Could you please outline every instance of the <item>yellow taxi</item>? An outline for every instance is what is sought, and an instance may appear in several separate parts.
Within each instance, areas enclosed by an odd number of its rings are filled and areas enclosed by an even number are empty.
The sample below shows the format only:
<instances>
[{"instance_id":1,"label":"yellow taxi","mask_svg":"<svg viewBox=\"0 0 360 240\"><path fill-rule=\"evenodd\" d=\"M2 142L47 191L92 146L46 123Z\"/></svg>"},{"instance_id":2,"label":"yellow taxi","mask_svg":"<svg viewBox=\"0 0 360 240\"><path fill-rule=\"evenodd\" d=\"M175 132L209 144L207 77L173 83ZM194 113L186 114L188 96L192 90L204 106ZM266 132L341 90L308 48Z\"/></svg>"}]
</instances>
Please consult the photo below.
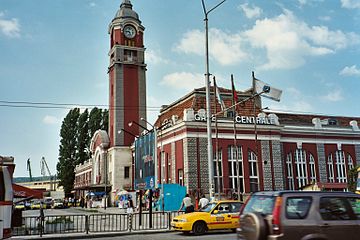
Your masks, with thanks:
<instances>
[{"instance_id":1,"label":"yellow taxi","mask_svg":"<svg viewBox=\"0 0 360 240\"><path fill-rule=\"evenodd\" d=\"M212 202L207 205L203 208L196 212L189 213L180 215L174 218L171 223L172 228L176 231L180 231L186 233L192 232L196 235L204 234L206 232L210 230L217 230L230 229L235 231L238 226L239 214L242 203L238 201L232 200L223 200L216 202Z\"/></svg>"}]
</instances>

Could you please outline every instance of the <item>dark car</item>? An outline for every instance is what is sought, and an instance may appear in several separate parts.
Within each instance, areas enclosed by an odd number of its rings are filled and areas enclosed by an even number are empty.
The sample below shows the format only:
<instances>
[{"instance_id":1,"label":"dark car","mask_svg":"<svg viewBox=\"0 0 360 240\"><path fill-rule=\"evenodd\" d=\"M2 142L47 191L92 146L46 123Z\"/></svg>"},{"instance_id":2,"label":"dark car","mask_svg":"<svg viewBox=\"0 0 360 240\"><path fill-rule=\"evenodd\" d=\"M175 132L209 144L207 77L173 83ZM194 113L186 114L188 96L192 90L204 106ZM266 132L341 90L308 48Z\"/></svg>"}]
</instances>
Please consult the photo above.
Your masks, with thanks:
<instances>
[{"instance_id":1,"label":"dark car","mask_svg":"<svg viewBox=\"0 0 360 240\"><path fill-rule=\"evenodd\" d=\"M240 218L238 231L238 239L255 240L275 239L308 240L333 240L337 239L355 240L360 239L360 196L356 194L347 192L284 191L277 191L275 192L259 192L252 195L246 203L240 213Z\"/></svg>"}]
</instances>

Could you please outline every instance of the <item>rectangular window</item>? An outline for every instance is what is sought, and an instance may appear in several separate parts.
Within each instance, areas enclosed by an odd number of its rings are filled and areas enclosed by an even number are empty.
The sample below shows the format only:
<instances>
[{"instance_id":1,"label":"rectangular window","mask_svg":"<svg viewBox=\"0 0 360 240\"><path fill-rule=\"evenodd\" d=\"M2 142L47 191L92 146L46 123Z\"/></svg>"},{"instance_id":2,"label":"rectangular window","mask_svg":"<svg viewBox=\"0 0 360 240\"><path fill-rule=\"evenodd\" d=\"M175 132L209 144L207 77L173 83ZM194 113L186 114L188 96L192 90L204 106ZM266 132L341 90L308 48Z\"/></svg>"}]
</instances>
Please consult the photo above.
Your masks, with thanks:
<instances>
[{"instance_id":1,"label":"rectangular window","mask_svg":"<svg viewBox=\"0 0 360 240\"><path fill-rule=\"evenodd\" d=\"M240 192L244 192L243 179L243 175L242 166L243 162L242 155L242 147L237 145L236 149L233 145L228 147L228 161L229 181L229 187L234 191L232 192L237 192L238 188L238 182L237 177L239 177L240 187ZM240 172L239 173L239 174L236 173Z\"/></svg>"},{"instance_id":2,"label":"rectangular window","mask_svg":"<svg viewBox=\"0 0 360 240\"><path fill-rule=\"evenodd\" d=\"M355 216L351 216L353 215L350 208L348 203L346 203L347 199L346 198L336 197L324 197L320 199L320 214L323 220L338 220L336 221L343 220L341 221L350 220L356 220Z\"/></svg>"},{"instance_id":3,"label":"rectangular window","mask_svg":"<svg viewBox=\"0 0 360 240\"><path fill-rule=\"evenodd\" d=\"M130 167L129 166L125 166L124 169L124 178L127 179L130 177Z\"/></svg>"},{"instance_id":4,"label":"rectangular window","mask_svg":"<svg viewBox=\"0 0 360 240\"><path fill-rule=\"evenodd\" d=\"M311 206L312 200L310 197L291 197L286 199L286 217L289 219L304 219L307 217L309 210Z\"/></svg>"},{"instance_id":5,"label":"rectangular window","mask_svg":"<svg viewBox=\"0 0 360 240\"><path fill-rule=\"evenodd\" d=\"M181 169L179 169L178 172L178 181L179 185L183 186L184 184L183 174L183 170Z\"/></svg>"}]
</instances>

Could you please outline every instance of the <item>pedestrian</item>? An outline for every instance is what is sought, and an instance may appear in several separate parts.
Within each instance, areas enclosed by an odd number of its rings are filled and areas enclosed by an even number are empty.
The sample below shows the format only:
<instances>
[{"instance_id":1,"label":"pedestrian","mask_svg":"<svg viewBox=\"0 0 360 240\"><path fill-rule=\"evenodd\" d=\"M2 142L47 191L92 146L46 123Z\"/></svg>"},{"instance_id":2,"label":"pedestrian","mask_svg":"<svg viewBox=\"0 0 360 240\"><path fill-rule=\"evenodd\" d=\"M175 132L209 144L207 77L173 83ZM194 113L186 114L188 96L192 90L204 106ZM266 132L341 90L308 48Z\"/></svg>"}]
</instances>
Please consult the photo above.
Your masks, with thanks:
<instances>
[{"instance_id":1,"label":"pedestrian","mask_svg":"<svg viewBox=\"0 0 360 240\"><path fill-rule=\"evenodd\" d=\"M134 205L131 195L129 195L128 198L127 208L127 212L128 214L132 214L133 212Z\"/></svg>"},{"instance_id":2,"label":"pedestrian","mask_svg":"<svg viewBox=\"0 0 360 240\"><path fill-rule=\"evenodd\" d=\"M194 206L190 197L189 198L189 194L186 194L182 201L182 203L180 209L177 211L179 212L181 211L184 206L185 208L185 213L190 213L194 211Z\"/></svg>"},{"instance_id":3,"label":"pedestrian","mask_svg":"<svg viewBox=\"0 0 360 240\"><path fill-rule=\"evenodd\" d=\"M204 208L209 202L209 201L205 196L203 193L199 201L199 205L200 209Z\"/></svg>"}]
</instances>

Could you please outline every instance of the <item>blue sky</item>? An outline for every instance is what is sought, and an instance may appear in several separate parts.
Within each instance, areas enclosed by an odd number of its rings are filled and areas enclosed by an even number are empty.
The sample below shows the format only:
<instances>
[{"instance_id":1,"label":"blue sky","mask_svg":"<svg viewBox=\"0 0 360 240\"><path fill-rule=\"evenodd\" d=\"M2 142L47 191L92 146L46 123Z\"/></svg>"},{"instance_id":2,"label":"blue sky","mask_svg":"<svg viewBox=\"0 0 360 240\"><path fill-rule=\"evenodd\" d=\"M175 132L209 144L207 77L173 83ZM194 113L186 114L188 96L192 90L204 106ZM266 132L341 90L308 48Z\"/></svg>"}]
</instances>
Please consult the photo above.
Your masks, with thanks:
<instances>
[{"instance_id":1,"label":"blue sky","mask_svg":"<svg viewBox=\"0 0 360 240\"><path fill-rule=\"evenodd\" d=\"M16 168L15 176L27 176L26 159L31 158L33 175L40 175L40 160L43 155L48 162L52 173L56 172L61 122L71 107L90 105L105 107L108 102L108 78L107 74L109 45L108 26L123 0L0 0L0 133L0 155L15 157ZM236 88L241 91L251 86L251 71L255 71L256 77L284 91L280 103L264 100L263 106L276 110L346 116L360 116L360 27L360 0L292 0L264 1L228 0L209 15L210 39L210 72L215 75L219 86L230 88L230 74L234 74ZM161 106L170 103L196 88L204 85L205 60L204 53L204 16L200 0L132 0L133 8L138 14L145 28L145 44L146 48L148 119L153 123ZM65 103L57 108L50 104L40 105L24 103ZM221 1L206 0L209 9Z\"/></svg>"}]
</instances>

